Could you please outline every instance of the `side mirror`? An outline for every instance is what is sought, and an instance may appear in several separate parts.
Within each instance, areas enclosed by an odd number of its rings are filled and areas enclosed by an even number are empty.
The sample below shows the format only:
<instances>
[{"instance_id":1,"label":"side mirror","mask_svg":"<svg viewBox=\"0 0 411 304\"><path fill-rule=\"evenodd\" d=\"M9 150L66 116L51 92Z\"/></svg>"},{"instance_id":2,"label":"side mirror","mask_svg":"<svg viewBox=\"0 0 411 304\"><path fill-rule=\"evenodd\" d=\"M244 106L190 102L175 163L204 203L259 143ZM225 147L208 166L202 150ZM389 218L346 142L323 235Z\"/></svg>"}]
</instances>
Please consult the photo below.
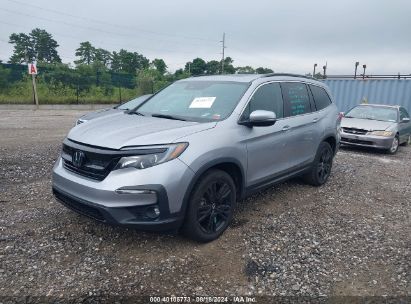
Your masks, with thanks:
<instances>
[{"instance_id":1,"label":"side mirror","mask_svg":"<svg viewBox=\"0 0 411 304\"><path fill-rule=\"evenodd\" d=\"M276 120L276 115L274 112L262 110L256 110L251 113L248 120L247 120L240 122L241 125L245 125L249 127L258 126L271 126L275 124Z\"/></svg>"},{"instance_id":2,"label":"side mirror","mask_svg":"<svg viewBox=\"0 0 411 304\"><path fill-rule=\"evenodd\" d=\"M410 118L408 117L404 117L401 121L401 123L406 123L410 122Z\"/></svg>"}]
</instances>

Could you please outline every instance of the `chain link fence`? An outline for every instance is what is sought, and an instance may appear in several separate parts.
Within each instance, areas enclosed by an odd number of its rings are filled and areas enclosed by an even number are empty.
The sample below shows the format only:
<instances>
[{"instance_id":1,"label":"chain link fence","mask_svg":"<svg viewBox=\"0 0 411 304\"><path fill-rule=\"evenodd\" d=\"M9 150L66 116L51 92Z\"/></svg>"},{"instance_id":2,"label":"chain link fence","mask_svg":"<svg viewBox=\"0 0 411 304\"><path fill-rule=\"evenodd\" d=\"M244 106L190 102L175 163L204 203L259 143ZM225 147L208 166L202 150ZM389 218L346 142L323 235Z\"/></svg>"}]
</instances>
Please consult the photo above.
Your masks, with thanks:
<instances>
[{"instance_id":1,"label":"chain link fence","mask_svg":"<svg viewBox=\"0 0 411 304\"><path fill-rule=\"evenodd\" d=\"M38 65L38 75L36 75L37 91L40 104L57 104L61 103L72 104L97 103L120 103L134 98L140 95L155 92L169 84L172 80L165 77L161 79L155 79L151 77L141 76L137 73L131 74L115 72L102 68L91 66L79 66L74 69L64 65ZM28 74L27 65L11 64L6 64L2 63L0 66L0 103L14 103L29 104L34 102L33 92L31 78Z\"/></svg>"}]
</instances>

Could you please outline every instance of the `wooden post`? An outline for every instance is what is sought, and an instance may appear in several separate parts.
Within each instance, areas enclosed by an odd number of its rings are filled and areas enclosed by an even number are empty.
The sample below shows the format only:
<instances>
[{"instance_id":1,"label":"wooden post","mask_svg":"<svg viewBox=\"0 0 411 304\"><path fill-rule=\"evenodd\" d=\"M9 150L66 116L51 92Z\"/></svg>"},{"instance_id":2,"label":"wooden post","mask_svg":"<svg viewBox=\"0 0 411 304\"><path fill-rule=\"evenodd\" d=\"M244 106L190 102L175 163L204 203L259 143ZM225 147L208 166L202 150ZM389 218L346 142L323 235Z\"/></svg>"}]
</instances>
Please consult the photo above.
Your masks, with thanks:
<instances>
[{"instance_id":1,"label":"wooden post","mask_svg":"<svg viewBox=\"0 0 411 304\"><path fill-rule=\"evenodd\" d=\"M37 110L39 106L37 91L36 86L35 74L32 74L32 80L33 90L35 103Z\"/></svg>"}]
</instances>

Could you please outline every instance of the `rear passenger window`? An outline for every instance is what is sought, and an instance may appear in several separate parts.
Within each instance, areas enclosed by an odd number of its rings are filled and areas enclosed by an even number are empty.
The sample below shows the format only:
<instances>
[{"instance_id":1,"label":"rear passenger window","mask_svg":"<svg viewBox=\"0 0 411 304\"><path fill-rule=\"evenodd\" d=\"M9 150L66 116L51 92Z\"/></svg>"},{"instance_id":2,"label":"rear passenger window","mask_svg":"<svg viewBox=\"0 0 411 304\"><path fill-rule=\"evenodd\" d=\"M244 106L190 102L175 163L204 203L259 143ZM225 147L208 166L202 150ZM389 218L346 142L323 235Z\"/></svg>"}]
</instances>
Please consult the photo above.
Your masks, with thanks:
<instances>
[{"instance_id":1,"label":"rear passenger window","mask_svg":"<svg viewBox=\"0 0 411 304\"><path fill-rule=\"evenodd\" d=\"M331 100L325 89L317 86L309 85L310 88L313 95L313 96L317 111L321 110L325 108L329 105L331 104Z\"/></svg>"},{"instance_id":2,"label":"rear passenger window","mask_svg":"<svg viewBox=\"0 0 411 304\"><path fill-rule=\"evenodd\" d=\"M286 83L281 83L282 92L284 100L284 117L287 117L299 115L311 112L310 100L306 85L303 83L291 83L284 82Z\"/></svg>"},{"instance_id":3,"label":"rear passenger window","mask_svg":"<svg viewBox=\"0 0 411 304\"><path fill-rule=\"evenodd\" d=\"M251 98L247 108L244 114L247 118L250 113L256 110L262 110L271 111L275 113L277 118L283 118L283 103L281 89L279 83L270 83L262 86L255 92Z\"/></svg>"}]
</instances>

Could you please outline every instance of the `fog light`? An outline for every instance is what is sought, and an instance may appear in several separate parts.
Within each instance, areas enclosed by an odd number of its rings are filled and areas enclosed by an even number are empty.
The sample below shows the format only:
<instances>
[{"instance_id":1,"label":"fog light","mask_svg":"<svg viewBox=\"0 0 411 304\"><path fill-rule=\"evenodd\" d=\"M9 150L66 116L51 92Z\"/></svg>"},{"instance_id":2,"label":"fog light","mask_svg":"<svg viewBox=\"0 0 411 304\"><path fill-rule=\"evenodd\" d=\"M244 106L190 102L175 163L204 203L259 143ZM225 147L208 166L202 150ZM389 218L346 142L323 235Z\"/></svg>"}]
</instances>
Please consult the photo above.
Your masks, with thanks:
<instances>
[{"instance_id":1,"label":"fog light","mask_svg":"<svg viewBox=\"0 0 411 304\"><path fill-rule=\"evenodd\" d=\"M159 210L158 206L151 206L146 209L145 214L148 218L153 219L154 219L158 218L160 214L160 210Z\"/></svg>"}]
</instances>

